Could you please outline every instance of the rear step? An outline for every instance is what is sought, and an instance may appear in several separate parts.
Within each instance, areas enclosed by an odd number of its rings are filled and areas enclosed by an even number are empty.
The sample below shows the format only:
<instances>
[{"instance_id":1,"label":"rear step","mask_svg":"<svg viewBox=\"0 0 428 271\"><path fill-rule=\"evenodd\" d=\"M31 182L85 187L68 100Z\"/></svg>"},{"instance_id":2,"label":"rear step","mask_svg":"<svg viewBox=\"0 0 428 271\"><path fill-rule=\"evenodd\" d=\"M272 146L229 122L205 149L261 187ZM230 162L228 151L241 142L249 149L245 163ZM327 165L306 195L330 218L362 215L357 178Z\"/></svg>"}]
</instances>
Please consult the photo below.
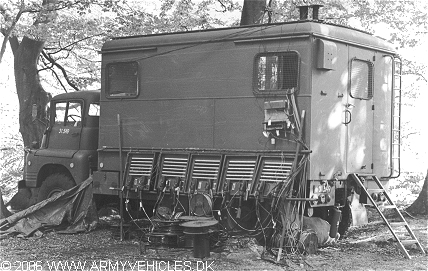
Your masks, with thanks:
<instances>
[{"instance_id":1,"label":"rear step","mask_svg":"<svg viewBox=\"0 0 428 271\"><path fill-rule=\"evenodd\" d=\"M422 253L426 254L422 246L408 224L401 213L397 207L392 201L385 189L378 178L374 175L370 174L370 176L361 174L349 174L363 190L373 205L373 206L379 213L383 220L386 224L394 237L397 241L401 250L408 259L412 259L404 245L411 245L415 244ZM401 221L389 222L382 212L385 209L395 209ZM370 192L374 191L382 192L386 199L385 203L388 205L377 205L375 200L371 196ZM404 227L406 231L409 235L410 239L400 239L397 233L400 232L392 227ZM369 178L375 181L375 182L379 189L366 189L364 184L365 178Z\"/></svg>"}]
</instances>

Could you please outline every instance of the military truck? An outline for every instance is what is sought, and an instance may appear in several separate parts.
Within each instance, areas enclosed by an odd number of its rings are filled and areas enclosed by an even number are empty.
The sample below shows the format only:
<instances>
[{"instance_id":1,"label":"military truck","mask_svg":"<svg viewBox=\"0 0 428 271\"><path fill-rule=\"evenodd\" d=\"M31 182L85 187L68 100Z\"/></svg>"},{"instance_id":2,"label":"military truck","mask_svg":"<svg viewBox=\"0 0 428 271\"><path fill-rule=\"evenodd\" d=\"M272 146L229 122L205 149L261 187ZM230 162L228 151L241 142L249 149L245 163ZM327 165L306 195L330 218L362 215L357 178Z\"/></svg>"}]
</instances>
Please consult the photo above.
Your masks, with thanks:
<instances>
[{"instance_id":1,"label":"military truck","mask_svg":"<svg viewBox=\"0 0 428 271\"><path fill-rule=\"evenodd\" d=\"M351 220L349 205L350 197L359 192L348 175L355 174L376 176L385 182L399 175L400 101L400 82L401 64L392 45L384 40L363 31L324 22L315 16L310 19L303 15L299 21L184 32L113 38L106 42L101 49L102 61L101 92L82 91L58 95L50 101L50 121L40 148L28 150L24 178L19 185L33 191L32 201L39 201L78 184L92 176L94 197L100 203L121 200L130 203L127 210L144 208L147 213L173 217L178 212L200 216L213 215L220 220L226 218L228 227L251 230L264 225L259 210L271 216L281 199L300 203L305 214L330 219L332 210L342 210L341 233L345 231Z\"/></svg>"}]
</instances>

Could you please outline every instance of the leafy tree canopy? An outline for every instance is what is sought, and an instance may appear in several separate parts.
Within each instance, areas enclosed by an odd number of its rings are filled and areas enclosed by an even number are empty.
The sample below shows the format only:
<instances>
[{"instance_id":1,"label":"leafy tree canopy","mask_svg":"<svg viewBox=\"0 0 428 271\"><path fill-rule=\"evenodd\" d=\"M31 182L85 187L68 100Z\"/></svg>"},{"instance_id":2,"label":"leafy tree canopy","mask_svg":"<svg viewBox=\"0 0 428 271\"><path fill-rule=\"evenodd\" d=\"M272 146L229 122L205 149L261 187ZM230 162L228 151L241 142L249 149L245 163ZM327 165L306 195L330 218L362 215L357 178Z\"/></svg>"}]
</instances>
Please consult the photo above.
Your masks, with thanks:
<instances>
[{"instance_id":1,"label":"leafy tree canopy","mask_svg":"<svg viewBox=\"0 0 428 271\"><path fill-rule=\"evenodd\" d=\"M232 1L218 1L214 0L196 1L186 0L176 1L170 0L158 1L85 0L57 1L49 12L40 0L8 0L7 2L0 4L1 19L1 33L7 38L17 37L19 41L25 36L32 39L46 41L39 63L42 79L54 78L58 80L48 80L44 82L57 87L54 81L58 82L64 90L80 90L88 88L99 82L100 70L98 51L105 40L111 37L171 32L222 27L237 24L236 19L229 15L240 11L240 5ZM44 13L47 18L42 18ZM47 20L49 16L51 20Z\"/></svg>"},{"instance_id":2,"label":"leafy tree canopy","mask_svg":"<svg viewBox=\"0 0 428 271\"><path fill-rule=\"evenodd\" d=\"M41 71L49 71L42 74L45 79L54 76L66 90L89 88L100 80L98 51L105 40L111 37L195 30L238 25L243 1L223 0L172 0L150 1L96 0L56 0L51 12L39 12L47 9L41 0L8 0L0 5L1 19L1 31L4 35L9 32L10 37L26 37L47 41L39 63ZM428 18L427 14L428 2L421 0L408 1L342 0L324 0L315 2L324 6L321 11L321 16L325 21L362 28L373 33L381 26L390 34L387 38L401 48L416 46L427 33ZM297 6L307 4L308 1L275 1L269 0L261 23L278 22L294 20L298 18ZM406 72L415 73L426 68L424 63L406 62ZM419 72L420 78L427 78ZM55 19L48 21L48 16Z\"/></svg>"}]
</instances>

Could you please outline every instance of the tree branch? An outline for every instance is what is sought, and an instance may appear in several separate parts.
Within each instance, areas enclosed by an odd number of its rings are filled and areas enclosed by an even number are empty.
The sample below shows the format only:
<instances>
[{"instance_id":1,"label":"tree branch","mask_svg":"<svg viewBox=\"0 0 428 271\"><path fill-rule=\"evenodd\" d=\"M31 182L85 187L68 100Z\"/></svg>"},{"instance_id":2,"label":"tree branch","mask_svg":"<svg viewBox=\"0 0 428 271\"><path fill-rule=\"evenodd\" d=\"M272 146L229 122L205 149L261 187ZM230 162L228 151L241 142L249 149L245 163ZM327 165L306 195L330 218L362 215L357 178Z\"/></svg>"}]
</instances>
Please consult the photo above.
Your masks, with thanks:
<instances>
[{"instance_id":1,"label":"tree branch","mask_svg":"<svg viewBox=\"0 0 428 271\"><path fill-rule=\"evenodd\" d=\"M60 69L63 75L69 86L70 86L77 91L79 91L79 88L72 82L68 76L67 71L58 63L57 63L55 59L54 59L43 50L42 53L43 56L52 64L56 67ZM58 75L57 78L60 82ZM61 85L63 84L60 81ZM56 76L56 73L55 74Z\"/></svg>"},{"instance_id":2,"label":"tree branch","mask_svg":"<svg viewBox=\"0 0 428 271\"><path fill-rule=\"evenodd\" d=\"M46 48L44 49L50 50L57 49L57 50L49 54L51 55L56 54L64 50L68 50L68 48L77 44L85 40L90 39L95 37L104 35L104 33L98 33L100 34L96 34L89 36L83 38L75 41L63 47L59 46L61 47L58 49L54 47Z\"/></svg>"},{"instance_id":3,"label":"tree branch","mask_svg":"<svg viewBox=\"0 0 428 271\"><path fill-rule=\"evenodd\" d=\"M65 86L60 79L58 74L57 74L55 70L51 69L50 70L56 78L59 83L62 87L66 93L68 92Z\"/></svg>"},{"instance_id":4,"label":"tree branch","mask_svg":"<svg viewBox=\"0 0 428 271\"><path fill-rule=\"evenodd\" d=\"M402 136L402 139L406 139L410 137L412 135L418 135L421 133L419 132L411 132L407 134Z\"/></svg>"},{"instance_id":5,"label":"tree branch","mask_svg":"<svg viewBox=\"0 0 428 271\"><path fill-rule=\"evenodd\" d=\"M4 37L0 51L0 64L2 61L2 59L5 52L7 43L10 39L11 34L24 11L24 2L25 1L21 0L21 4L20 9L15 17L12 21L12 23L10 27L6 29L2 28L1 31L4 36ZM0 11L1 13L4 17L7 22L7 17L6 11L3 6L2 4L0 7Z\"/></svg>"},{"instance_id":6,"label":"tree branch","mask_svg":"<svg viewBox=\"0 0 428 271\"><path fill-rule=\"evenodd\" d=\"M223 2L222 0L217 0L218 4L219 2L220 4L223 8L223 11L221 12L226 12L227 11L227 7Z\"/></svg>"}]
</instances>

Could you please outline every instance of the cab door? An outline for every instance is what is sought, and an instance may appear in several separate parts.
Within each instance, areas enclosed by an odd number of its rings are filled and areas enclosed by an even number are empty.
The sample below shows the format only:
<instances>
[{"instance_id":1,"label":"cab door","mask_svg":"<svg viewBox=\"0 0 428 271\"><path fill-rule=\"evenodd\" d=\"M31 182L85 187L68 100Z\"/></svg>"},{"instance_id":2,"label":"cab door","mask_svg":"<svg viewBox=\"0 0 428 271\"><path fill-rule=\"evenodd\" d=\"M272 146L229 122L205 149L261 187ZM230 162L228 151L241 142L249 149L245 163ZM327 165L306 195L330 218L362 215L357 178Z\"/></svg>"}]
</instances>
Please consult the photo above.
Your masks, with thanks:
<instances>
[{"instance_id":1,"label":"cab door","mask_svg":"<svg viewBox=\"0 0 428 271\"><path fill-rule=\"evenodd\" d=\"M80 141L82 129L82 122L83 102L77 100L75 101L59 101L54 104L52 108L54 110L53 115L53 120L51 121L51 125L48 144L48 148L55 149L75 150L79 150L80 146Z\"/></svg>"},{"instance_id":2,"label":"cab door","mask_svg":"<svg viewBox=\"0 0 428 271\"><path fill-rule=\"evenodd\" d=\"M349 52L349 75L347 99L345 106L345 125L347 126L346 143L346 168L348 173L373 173L373 136L374 114L373 106L374 88L374 54L372 51L364 50L360 48L350 47Z\"/></svg>"}]
</instances>

